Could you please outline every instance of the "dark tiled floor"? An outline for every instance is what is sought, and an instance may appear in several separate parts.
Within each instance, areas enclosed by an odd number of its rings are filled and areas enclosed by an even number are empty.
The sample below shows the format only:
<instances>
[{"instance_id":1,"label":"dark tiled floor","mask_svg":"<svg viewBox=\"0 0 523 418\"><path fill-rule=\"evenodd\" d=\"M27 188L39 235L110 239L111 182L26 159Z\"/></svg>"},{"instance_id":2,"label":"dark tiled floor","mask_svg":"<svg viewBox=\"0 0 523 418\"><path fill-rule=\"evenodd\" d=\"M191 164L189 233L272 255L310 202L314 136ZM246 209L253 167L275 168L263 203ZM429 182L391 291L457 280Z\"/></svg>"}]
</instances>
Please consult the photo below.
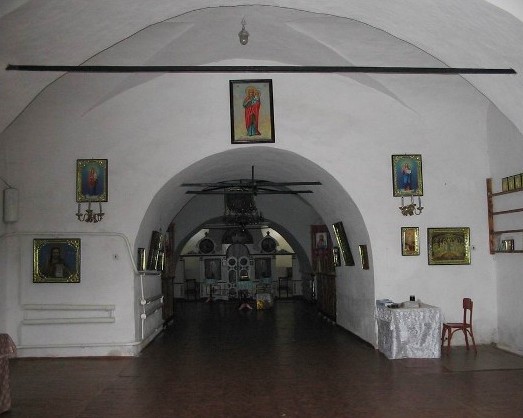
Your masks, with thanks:
<instances>
[{"instance_id":1,"label":"dark tiled floor","mask_svg":"<svg viewBox=\"0 0 523 418\"><path fill-rule=\"evenodd\" d=\"M310 305L301 302L279 301L272 310L239 312L234 304L178 303L174 324L170 326L138 358L68 359L15 359L11 361L11 384L13 408L1 418L37 417L41 418L138 417L466 417L523 418L523 359L488 346L481 346L477 357L461 348L453 348L452 353L442 359L408 359L391 361L347 332L323 320Z\"/></svg>"}]
</instances>

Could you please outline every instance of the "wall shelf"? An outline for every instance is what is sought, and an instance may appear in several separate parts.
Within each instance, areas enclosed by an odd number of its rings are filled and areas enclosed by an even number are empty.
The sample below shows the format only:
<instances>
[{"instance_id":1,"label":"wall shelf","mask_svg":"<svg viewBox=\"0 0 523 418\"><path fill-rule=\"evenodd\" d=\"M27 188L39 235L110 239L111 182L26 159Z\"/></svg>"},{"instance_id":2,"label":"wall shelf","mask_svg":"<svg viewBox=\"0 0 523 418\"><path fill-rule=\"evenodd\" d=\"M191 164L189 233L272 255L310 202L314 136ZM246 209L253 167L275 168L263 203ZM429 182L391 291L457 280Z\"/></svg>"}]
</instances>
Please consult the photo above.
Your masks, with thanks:
<instances>
[{"instance_id":1,"label":"wall shelf","mask_svg":"<svg viewBox=\"0 0 523 418\"><path fill-rule=\"evenodd\" d=\"M516 213L523 212L523 208L515 208L504 210L494 211L494 197L516 193L523 193L523 189L498 192L494 193L492 190L492 178L486 179L488 216L489 236L489 248L491 254L501 253L518 254L523 254L523 249L503 250L498 249L497 240L498 236L505 234L514 233L519 234L523 233L523 228L499 230L495 230L495 221L494 223L495 216L502 215L508 215Z\"/></svg>"}]
</instances>

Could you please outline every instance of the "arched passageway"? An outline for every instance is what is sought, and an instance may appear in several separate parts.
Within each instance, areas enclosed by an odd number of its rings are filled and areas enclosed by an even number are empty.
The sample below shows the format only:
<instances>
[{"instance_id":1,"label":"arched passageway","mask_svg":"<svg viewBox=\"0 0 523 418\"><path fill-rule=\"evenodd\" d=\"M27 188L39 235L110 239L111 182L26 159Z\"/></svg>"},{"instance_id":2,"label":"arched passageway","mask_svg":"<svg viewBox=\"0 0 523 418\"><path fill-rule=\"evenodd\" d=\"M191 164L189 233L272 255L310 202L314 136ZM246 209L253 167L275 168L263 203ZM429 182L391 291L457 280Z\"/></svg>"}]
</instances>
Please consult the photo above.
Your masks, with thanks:
<instances>
[{"instance_id":1,"label":"arched passageway","mask_svg":"<svg viewBox=\"0 0 523 418\"><path fill-rule=\"evenodd\" d=\"M279 227L300 258L300 275L309 276L315 273L310 268L311 225L327 225L334 240L332 224L342 221L349 236L359 240L350 242L353 254L357 254L357 242L367 242L370 255L372 250L363 218L349 194L334 177L313 162L302 157L296 153L266 146L249 146L211 155L183 169L163 186L153 199L142 222L137 241L146 241L151 229L167 229L171 221L175 224L175 254L179 254L183 245L203 224L223 214L223 196L187 196L181 184L189 182L212 182L244 178L248 177L252 166L256 167L256 179L275 181L318 181L322 184L314 188L314 193L303 195L280 195L257 197L256 204L266 218ZM377 343L374 319L374 280L358 280L362 270L352 269L349 273L349 267L343 264L336 271L336 319L339 324L372 344ZM370 275L373 270L371 262ZM348 280L349 275L354 280Z\"/></svg>"}]
</instances>

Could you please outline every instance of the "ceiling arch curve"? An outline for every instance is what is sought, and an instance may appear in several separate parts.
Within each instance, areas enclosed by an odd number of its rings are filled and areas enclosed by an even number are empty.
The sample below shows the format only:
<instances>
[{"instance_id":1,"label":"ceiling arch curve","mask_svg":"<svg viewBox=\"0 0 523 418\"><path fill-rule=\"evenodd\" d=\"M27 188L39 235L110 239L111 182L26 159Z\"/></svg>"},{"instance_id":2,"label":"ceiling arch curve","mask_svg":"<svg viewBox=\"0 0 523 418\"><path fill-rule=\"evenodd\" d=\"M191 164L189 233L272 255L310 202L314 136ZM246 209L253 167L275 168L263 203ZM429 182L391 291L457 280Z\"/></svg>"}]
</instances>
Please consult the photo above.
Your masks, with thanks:
<instances>
[{"instance_id":1,"label":"ceiling arch curve","mask_svg":"<svg viewBox=\"0 0 523 418\"><path fill-rule=\"evenodd\" d=\"M13 56L26 60L30 57L37 63L57 63L123 65L205 65L227 62L300 65L322 64L328 65L401 66L453 66L514 67L523 66L522 53L514 49L515 42L495 30L506 25L515 26L508 14L493 6L485 7L483 0L476 0L468 6L462 4L461 22L466 34L450 34L456 28L446 28L457 13L446 12L444 5L437 9L418 1L415 8L419 12L418 19L407 24L399 19L399 7L373 10L371 2L342 5L307 7L302 1L279 1L269 5L245 4L201 2L196 9L182 3L177 7L158 7L155 13L138 15L134 27L118 34L120 27L97 29L110 39L102 45L89 33L98 27L84 27L86 35L82 44L60 45L60 39L53 37L42 24L33 26L34 35L26 34L16 37L0 57L0 62L13 63ZM505 106L502 102L521 103L511 95L523 96L522 89L514 89L514 78L466 76L467 80L485 95L521 129L522 124L512 106ZM27 104L40 90L61 75L53 73L41 77L15 75L16 79L24 78L23 83L7 83L17 87L16 103L6 106L8 112L0 116L0 130L6 127ZM136 74L114 80L90 105L91 109L130 89L155 77L151 75ZM21 7L15 7L0 19L0 33L11 39L9 32L27 13L39 11L34 1ZM362 74L350 75L359 82L404 103L390 87L384 79ZM70 4L71 10L64 10L56 15L56 24L64 29L76 24L80 28L88 22L73 14L74 6ZM243 16L247 16L247 26L251 34L249 44L243 47L238 43L237 34ZM450 36L443 37L431 29L439 18ZM477 18L479 13L491 13L492 24L480 26ZM411 29L425 25L425 30L418 30L415 35ZM12 75L1 74L5 81L14 79ZM102 10L108 17L117 10ZM30 93L24 89L41 86ZM54 51L46 56L40 53L44 51ZM383 13L388 13L389 19L383 20ZM513 94L497 92L500 88ZM523 24L515 34L523 32ZM49 42L45 47L39 43L44 41ZM503 48L513 49L502 53ZM53 6L47 5L49 13Z\"/></svg>"},{"instance_id":2,"label":"ceiling arch curve","mask_svg":"<svg viewBox=\"0 0 523 418\"><path fill-rule=\"evenodd\" d=\"M301 226L331 221L333 216L339 216L340 209L346 213L347 220L360 227L365 224L364 219L349 194L335 178L315 163L293 152L266 146L247 146L217 153L202 159L183 169L166 183L155 195L142 221L136 242L147 242L151 229L161 228L165 231L172 219L177 225L176 233L181 238L192 234L207 221L223 214L223 197L218 195L187 195L181 184L187 182L212 182L250 177L251 167L255 166L257 179L272 181L319 181L323 185L315 186L314 193L307 195L279 195L257 196L256 204L266 218L301 241L302 247L309 248L304 243L309 237L309 230L302 230L297 235L295 229Z\"/></svg>"},{"instance_id":3,"label":"ceiling arch curve","mask_svg":"<svg viewBox=\"0 0 523 418\"><path fill-rule=\"evenodd\" d=\"M400 39L380 29L351 18L273 6L249 5L251 6L211 7L199 9L149 25L91 57L82 64L89 65L178 66L191 66L248 62L261 65L272 63L299 66L359 66L446 66L445 64L416 46ZM110 87L89 109L93 109L130 89L163 75L157 73L147 74L140 73L128 75ZM385 83L364 73L343 75L387 95L408 107ZM253 33L247 49L239 47L234 26L245 14L250 16L248 24Z\"/></svg>"}]
</instances>

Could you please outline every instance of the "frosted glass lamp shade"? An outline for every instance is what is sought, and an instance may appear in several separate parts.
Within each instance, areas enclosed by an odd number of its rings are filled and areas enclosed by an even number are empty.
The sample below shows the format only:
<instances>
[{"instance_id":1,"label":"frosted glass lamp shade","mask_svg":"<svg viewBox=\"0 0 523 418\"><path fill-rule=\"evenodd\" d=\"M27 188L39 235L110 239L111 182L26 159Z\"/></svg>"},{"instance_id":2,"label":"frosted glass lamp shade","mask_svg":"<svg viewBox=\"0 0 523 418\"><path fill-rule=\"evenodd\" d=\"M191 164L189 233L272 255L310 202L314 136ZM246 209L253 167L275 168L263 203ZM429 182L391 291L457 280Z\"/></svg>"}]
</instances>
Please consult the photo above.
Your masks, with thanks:
<instances>
[{"instance_id":1,"label":"frosted glass lamp shade","mask_svg":"<svg viewBox=\"0 0 523 418\"><path fill-rule=\"evenodd\" d=\"M8 188L3 190L3 221L6 223L12 223L18 221L19 193L17 189L13 188Z\"/></svg>"}]
</instances>

